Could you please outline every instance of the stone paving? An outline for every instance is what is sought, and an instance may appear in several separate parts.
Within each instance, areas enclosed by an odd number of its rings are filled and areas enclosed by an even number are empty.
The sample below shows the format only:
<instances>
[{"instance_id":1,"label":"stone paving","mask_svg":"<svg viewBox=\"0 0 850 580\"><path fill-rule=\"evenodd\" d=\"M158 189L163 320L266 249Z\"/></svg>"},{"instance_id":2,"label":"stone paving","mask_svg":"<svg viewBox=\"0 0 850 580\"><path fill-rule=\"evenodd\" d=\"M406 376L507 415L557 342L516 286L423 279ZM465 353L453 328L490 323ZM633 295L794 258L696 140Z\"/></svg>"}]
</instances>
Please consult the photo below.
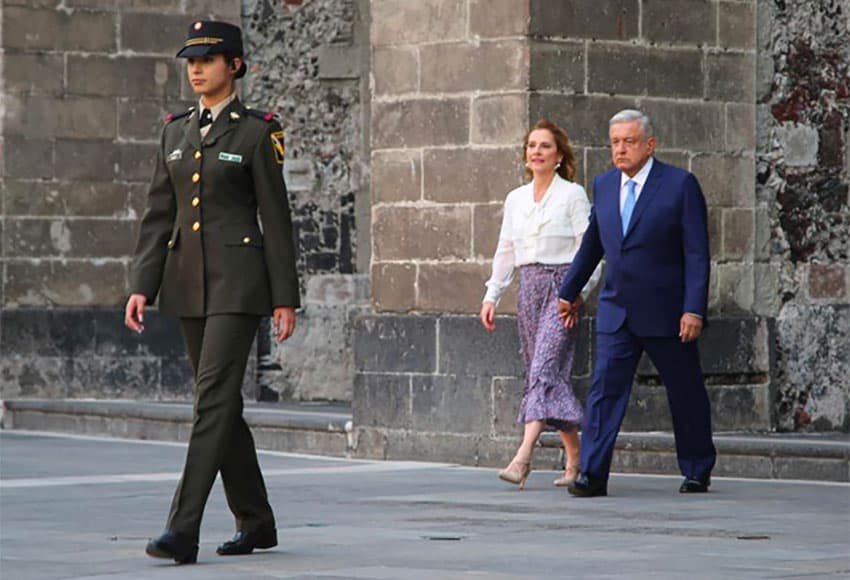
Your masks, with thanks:
<instances>
[{"instance_id":1,"label":"stone paving","mask_svg":"<svg viewBox=\"0 0 850 580\"><path fill-rule=\"evenodd\" d=\"M214 552L217 543L233 534L232 524L219 483L214 488L204 521L198 565L180 567L144 556L145 539L160 532L186 448L179 444L89 438L28 432L1 432L0 437L0 576L5 580L100 579L311 579L626 578L634 579L850 578L850 484L715 478L710 495L685 497L676 492L680 479L666 476L612 475L609 498L577 499L552 486L555 472L534 472L522 493L496 479L494 470L433 463L361 461L279 453L260 452L269 492L279 519L280 547L247 557L220 558Z\"/></svg>"}]
</instances>

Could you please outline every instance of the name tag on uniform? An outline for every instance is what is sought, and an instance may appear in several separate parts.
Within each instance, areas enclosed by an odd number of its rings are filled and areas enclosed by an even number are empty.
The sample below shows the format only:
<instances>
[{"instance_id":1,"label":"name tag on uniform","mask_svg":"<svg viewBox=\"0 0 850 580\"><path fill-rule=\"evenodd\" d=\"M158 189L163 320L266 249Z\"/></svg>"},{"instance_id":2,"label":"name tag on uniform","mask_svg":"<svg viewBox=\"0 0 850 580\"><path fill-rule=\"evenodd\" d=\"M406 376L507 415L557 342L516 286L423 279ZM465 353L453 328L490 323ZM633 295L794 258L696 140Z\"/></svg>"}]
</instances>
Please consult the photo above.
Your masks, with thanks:
<instances>
[{"instance_id":1,"label":"name tag on uniform","mask_svg":"<svg viewBox=\"0 0 850 580\"><path fill-rule=\"evenodd\" d=\"M242 159L242 155L230 154L232 153L221 152L218 157L218 159L224 161L237 163L241 163Z\"/></svg>"},{"instance_id":2,"label":"name tag on uniform","mask_svg":"<svg viewBox=\"0 0 850 580\"><path fill-rule=\"evenodd\" d=\"M166 161L169 162L179 160L182 158L182 150L180 149L175 149L167 156Z\"/></svg>"}]
</instances>

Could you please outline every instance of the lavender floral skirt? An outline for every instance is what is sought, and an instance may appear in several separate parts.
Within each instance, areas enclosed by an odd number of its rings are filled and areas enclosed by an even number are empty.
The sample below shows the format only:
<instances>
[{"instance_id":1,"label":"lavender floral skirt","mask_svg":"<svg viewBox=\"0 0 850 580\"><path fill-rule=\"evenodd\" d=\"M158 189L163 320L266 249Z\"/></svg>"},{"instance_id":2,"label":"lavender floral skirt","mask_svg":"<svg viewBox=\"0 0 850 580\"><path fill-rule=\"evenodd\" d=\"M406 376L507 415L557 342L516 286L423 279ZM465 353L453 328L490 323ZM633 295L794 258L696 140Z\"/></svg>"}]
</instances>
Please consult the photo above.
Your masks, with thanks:
<instances>
[{"instance_id":1,"label":"lavender floral skirt","mask_svg":"<svg viewBox=\"0 0 850 580\"><path fill-rule=\"evenodd\" d=\"M525 388L519 411L518 423L523 424L536 420L544 420L548 426L559 430L568 431L580 426L583 416L582 406L574 394L571 382L571 372L575 351L576 328L566 329L557 316L558 292L561 281L569 265L547 265L533 264L520 267L520 282L518 294L518 323L521 348L527 368Z\"/></svg>"}]
</instances>

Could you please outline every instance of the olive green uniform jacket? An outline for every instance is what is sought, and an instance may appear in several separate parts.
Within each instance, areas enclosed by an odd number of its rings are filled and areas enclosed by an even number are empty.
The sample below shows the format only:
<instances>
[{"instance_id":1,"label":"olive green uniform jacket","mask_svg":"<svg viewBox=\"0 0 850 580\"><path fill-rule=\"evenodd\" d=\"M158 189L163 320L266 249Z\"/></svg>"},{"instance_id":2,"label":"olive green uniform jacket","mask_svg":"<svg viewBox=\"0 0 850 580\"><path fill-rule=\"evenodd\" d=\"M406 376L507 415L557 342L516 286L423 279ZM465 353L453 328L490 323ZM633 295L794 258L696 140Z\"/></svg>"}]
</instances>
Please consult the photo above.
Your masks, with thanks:
<instances>
[{"instance_id":1,"label":"olive green uniform jacket","mask_svg":"<svg viewBox=\"0 0 850 580\"><path fill-rule=\"evenodd\" d=\"M205 138L201 139L197 111L193 110L167 119L163 132L130 275L130 293L143 294L151 305L159 294L159 311L181 317L200 317L225 313L268 315L275 306L300 307L295 253L289 204L282 174L283 154L283 132L273 116L249 110L236 99L217 116ZM263 228L258 225L258 212Z\"/></svg>"}]
</instances>

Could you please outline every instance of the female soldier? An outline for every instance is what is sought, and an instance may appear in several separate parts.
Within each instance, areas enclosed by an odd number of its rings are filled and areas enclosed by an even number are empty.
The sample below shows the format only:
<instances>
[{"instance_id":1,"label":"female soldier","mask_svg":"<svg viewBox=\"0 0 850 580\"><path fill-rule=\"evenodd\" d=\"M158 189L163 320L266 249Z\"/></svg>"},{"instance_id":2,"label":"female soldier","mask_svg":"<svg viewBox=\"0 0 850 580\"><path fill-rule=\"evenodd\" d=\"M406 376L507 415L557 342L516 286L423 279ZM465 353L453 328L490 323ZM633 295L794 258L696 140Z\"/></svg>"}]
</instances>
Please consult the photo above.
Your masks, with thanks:
<instances>
[{"instance_id":1,"label":"female soldier","mask_svg":"<svg viewBox=\"0 0 850 580\"><path fill-rule=\"evenodd\" d=\"M257 459L253 438L242 416L241 385L249 353L261 316L272 314L278 342L286 339L294 332L299 296L290 213L283 177L283 132L273 115L249 110L235 97L235 80L246 73L240 28L222 22L200 21L190 25L188 39L176 57L187 59L187 79L200 98L199 107L166 118L130 276L131 295L126 305L125 324L132 330L141 333L145 308L159 295L159 312L178 316L195 378L193 424L183 473L174 496L164 534L148 543L146 551L152 557L170 558L181 564L196 562L199 531L204 506L217 473L221 473L228 504L236 519L236 536L216 549L219 555L246 554L257 548L271 548L277 544L275 521Z\"/></svg>"}]
</instances>

